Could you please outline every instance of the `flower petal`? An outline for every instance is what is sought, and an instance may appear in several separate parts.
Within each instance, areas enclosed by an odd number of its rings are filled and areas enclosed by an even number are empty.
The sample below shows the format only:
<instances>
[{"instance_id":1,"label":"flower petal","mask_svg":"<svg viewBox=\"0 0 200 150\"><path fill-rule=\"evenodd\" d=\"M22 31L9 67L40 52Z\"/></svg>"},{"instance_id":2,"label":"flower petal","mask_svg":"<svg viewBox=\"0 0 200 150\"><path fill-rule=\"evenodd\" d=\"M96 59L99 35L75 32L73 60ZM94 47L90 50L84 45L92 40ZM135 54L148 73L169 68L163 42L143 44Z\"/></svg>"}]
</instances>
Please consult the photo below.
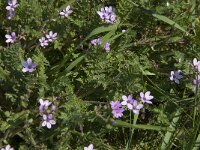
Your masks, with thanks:
<instances>
[{"instance_id":1,"label":"flower petal","mask_svg":"<svg viewBox=\"0 0 200 150\"><path fill-rule=\"evenodd\" d=\"M127 96L123 95L122 98L124 101L128 101L128 100Z\"/></svg>"},{"instance_id":2,"label":"flower petal","mask_svg":"<svg viewBox=\"0 0 200 150\"><path fill-rule=\"evenodd\" d=\"M30 69L27 68L24 68L23 67L22 72L26 72Z\"/></svg>"},{"instance_id":3,"label":"flower petal","mask_svg":"<svg viewBox=\"0 0 200 150\"><path fill-rule=\"evenodd\" d=\"M151 104L152 104L152 102L148 100L147 99L146 103Z\"/></svg>"},{"instance_id":4,"label":"flower petal","mask_svg":"<svg viewBox=\"0 0 200 150\"><path fill-rule=\"evenodd\" d=\"M123 101L122 103L121 101L121 105L127 105L127 101Z\"/></svg>"},{"instance_id":5,"label":"flower petal","mask_svg":"<svg viewBox=\"0 0 200 150\"><path fill-rule=\"evenodd\" d=\"M43 121L42 126L46 126L47 122L45 121Z\"/></svg>"},{"instance_id":6,"label":"flower petal","mask_svg":"<svg viewBox=\"0 0 200 150\"><path fill-rule=\"evenodd\" d=\"M47 120L47 115L43 115L43 120Z\"/></svg>"},{"instance_id":7,"label":"flower petal","mask_svg":"<svg viewBox=\"0 0 200 150\"><path fill-rule=\"evenodd\" d=\"M145 96L146 98L150 96L150 91L147 91L145 94Z\"/></svg>"},{"instance_id":8,"label":"flower petal","mask_svg":"<svg viewBox=\"0 0 200 150\"><path fill-rule=\"evenodd\" d=\"M144 93L142 92L140 92L140 97L143 98L144 97Z\"/></svg>"},{"instance_id":9,"label":"flower petal","mask_svg":"<svg viewBox=\"0 0 200 150\"><path fill-rule=\"evenodd\" d=\"M49 128L51 128L51 123L47 122L47 128L51 129Z\"/></svg>"},{"instance_id":10,"label":"flower petal","mask_svg":"<svg viewBox=\"0 0 200 150\"><path fill-rule=\"evenodd\" d=\"M129 103L128 102L127 106L129 110L132 110L133 109L133 105Z\"/></svg>"},{"instance_id":11,"label":"flower petal","mask_svg":"<svg viewBox=\"0 0 200 150\"><path fill-rule=\"evenodd\" d=\"M142 104L140 104L136 106L136 109L142 109L144 105Z\"/></svg>"},{"instance_id":12,"label":"flower petal","mask_svg":"<svg viewBox=\"0 0 200 150\"><path fill-rule=\"evenodd\" d=\"M138 114L139 114L139 110L135 109L134 108L133 113Z\"/></svg>"},{"instance_id":13,"label":"flower petal","mask_svg":"<svg viewBox=\"0 0 200 150\"><path fill-rule=\"evenodd\" d=\"M52 125L56 124L56 121L54 120L49 120L49 121Z\"/></svg>"},{"instance_id":14,"label":"flower petal","mask_svg":"<svg viewBox=\"0 0 200 150\"><path fill-rule=\"evenodd\" d=\"M28 65L31 66L32 64L32 60L33 59L29 58L27 60Z\"/></svg>"},{"instance_id":15,"label":"flower petal","mask_svg":"<svg viewBox=\"0 0 200 150\"><path fill-rule=\"evenodd\" d=\"M22 65L27 68L28 67L28 63L25 61L21 63L23 64Z\"/></svg>"}]
</instances>

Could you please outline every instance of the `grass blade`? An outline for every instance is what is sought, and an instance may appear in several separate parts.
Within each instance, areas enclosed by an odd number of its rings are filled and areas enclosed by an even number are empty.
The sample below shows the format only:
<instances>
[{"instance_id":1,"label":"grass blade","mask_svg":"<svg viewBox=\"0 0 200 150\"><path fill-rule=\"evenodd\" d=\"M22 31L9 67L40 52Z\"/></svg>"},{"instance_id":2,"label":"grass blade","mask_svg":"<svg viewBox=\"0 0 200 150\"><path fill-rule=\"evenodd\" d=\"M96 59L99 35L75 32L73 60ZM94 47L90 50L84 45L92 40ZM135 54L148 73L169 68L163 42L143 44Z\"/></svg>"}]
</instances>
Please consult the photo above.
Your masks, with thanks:
<instances>
[{"instance_id":1,"label":"grass blade","mask_svg":"<svg viewBox=\"0 0 200 150\"><path fill-rule=\"evenodd\" d=\"M134 124L136 125L132 124L119 120L117 120L115 124L115 126L118 126L128 128L134 128L138 129L151 130L159 131L164 130L165 131L170 129L166 127L165 127L150 125L136 124Z\"/></svg>"},{"instance_id":2,"label":"grass blade","mask_svg":"<svg viewBox=\"0 0 200 150\"><path fill-rule=\"evenodd\" d=\"M171 145L172 144L171 139L176 129L177 124L180 118L180 116L181 112L178 110L175 115L175 116L172 121L169 128L171 129L171 131L167 131L167 133L166 133L161 146L161 150L165 150L169 148Z\"/></svg>"}]
</instances>

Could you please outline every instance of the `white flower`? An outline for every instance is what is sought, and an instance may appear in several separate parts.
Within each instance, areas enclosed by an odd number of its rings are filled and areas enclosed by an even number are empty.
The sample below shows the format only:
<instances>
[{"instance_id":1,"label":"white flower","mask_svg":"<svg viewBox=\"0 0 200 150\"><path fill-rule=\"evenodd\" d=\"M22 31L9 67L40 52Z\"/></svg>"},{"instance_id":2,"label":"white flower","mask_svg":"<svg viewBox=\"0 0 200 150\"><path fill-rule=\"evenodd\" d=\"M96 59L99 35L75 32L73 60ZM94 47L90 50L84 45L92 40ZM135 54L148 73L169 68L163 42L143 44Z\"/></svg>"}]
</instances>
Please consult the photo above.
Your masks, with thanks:
<instances>
[{"instance_id":1,"label":"white flower","mask_svg":"<svg viewBox=\"0 0 200 150\"><path fill-rule=\"evenodd\" d=\"M88 147L84 147L84 150L95 150L93 148L93 144L90 144Z\"/></svg>"},{"instance_id":2,"label":"white flower","mask_svg":"<svg viewBox=\"0 0 200 150\"><path fill-rule=\"evenodd\" d=\"M42 126L47 126L48 129L50 129L52 125L55 125L57 123L55 122L57 121L53 120L53 116L54 115L50 114L47 116L48 115L43 115L43 121Z\"/></svg>"},{"instance_id":3,"label":"white flower","mask_svg":"<svg viewBox=\"0 0 200 150\"><path fill-rule=\"evenodd\" d=\"M152 104L151 100L154 98L151 94L150 96L150 91L148 91L144 94L143 92L140 92L141 101L144 103Z\"/></svg>"},{"instance_id":4,"label":"white flower","mask_svg":"<svg viewBox=\"0 0 200 150\"><path fill-rule=\"evenodd\" d=\"M70 10L70 6L67 6L66 8L62 10L59 14L62 16L60 17L67 17L74 11Z\"/></svg>"},{"instance_id":5,"label":"white flower","mask_svg":"<svg viewBox=\"0 0 200 150\"><path fill-rule=\"evenodd\" d=\"M194 68L198 70L199 73L200 71L200 61L198 61L195 57L193 60L193 64Z\"/></svg>"},{"instance_id":6,"label":"white flower","mask_svg":"<svg viewBox=\"0 0 200 150\"><path fill-rule=\"evenodd\" d=\"M39 40L41 46L44 47L48 45L48 40L45 39L45 37L41 37Z\"/></svg>"},{"instance_id":7,"label":"white flower","mask_svg":"<svg viewBox=\"0 0 200 150\"><path fill-rule=\"evenodd\" d=\"M57 39L57 33L52 33L54 32L50 31L49 34L46 34L46 38L47 38L49 42L52 42Z\"/></svg>"},{"instance_id":8,"label":"white flower","mask_svg":"<svg viewBox=\"0 0 200 150\"><path fill-rule=\"evenodd\" d=\"M166 4L167 7L170 5L168 1Z\"/></svg>"},{"instance_id":9,"label":"white flower","mask_svg":"<svg viewBox=\"0 0 200 150\"><path fill-rule=\"evenodd\" d=\"M13 148L9 145L8 144L5 148L1 148L1 150L14 150L14 148Z\"/></svg>"}]
</instances>

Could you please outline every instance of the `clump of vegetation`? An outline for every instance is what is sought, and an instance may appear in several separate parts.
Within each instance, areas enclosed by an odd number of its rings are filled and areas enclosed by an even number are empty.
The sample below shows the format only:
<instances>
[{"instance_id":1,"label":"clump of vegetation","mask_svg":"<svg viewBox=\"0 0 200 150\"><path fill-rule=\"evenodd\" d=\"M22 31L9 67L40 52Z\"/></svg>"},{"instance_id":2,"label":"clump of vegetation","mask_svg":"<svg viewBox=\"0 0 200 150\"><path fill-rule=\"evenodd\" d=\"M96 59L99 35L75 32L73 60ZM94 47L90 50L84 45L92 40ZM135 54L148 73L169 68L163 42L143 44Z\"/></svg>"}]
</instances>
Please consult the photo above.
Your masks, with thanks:
<instances>
[{"instance_id":1,"label":"clump of vegetation","mask_svg":"<svg viewBox=\"0 0 200 150\"><path fill-rule=\"evenodd\" d=\"M160 149L164 150L177 149L197 150L200 146L200 136L199 132L200 124L200 94L199 90L200 80L200 27L199 14L200 2L196 0L189 1L177 0L138 0L134 2L130 0L26 0L0 1L1 14L0 33L1 33L0 46L0 146L2 150L53 149L62 150L66 149L103 150L128 150L135 149L139 150Z\"/></svg>"}]
</instances>

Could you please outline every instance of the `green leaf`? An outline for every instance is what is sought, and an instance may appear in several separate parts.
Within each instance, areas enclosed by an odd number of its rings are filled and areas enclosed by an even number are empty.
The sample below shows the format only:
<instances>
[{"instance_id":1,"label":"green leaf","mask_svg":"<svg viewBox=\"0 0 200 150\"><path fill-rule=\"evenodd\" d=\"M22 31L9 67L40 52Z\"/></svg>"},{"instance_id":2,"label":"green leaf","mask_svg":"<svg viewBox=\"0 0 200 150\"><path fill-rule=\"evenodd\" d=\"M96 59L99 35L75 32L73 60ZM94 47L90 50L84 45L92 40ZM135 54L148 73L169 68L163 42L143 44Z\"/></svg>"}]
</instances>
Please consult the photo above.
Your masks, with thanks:
<instances>
[{"instance_id":1,"label":"green leaf","mask_svg":"<svg viewBox=\"0 0 200 150\"><path fill-rule=\"evenodd\" d=\"M143 12L153 16L154 17L170 25L171 25L187 34L189 34L186 30L177 23L169 18L163 15L158 14L150 10L146 9L141 6L140 6L137 4L129 0L129 2L133 4L135 6L142 10L143 10Z\"/></svg>"},{"instance_id":2,"label":"green leaf","mask_svg":"<svg viewBox=\"0 0 200 150\"><path fill-rule=\"evenodd\" d=\"M58 78L63 76L67 74L68 72L69 74L69 70L70 71L76 66L85 58L86 54L84 55L83 55L77 58L77 59L70 63L70 64L63 72L58 75L59 77Z\"/></svg>"},{"instance_id":3,"label":"green leaf","mask_svg":"<svg viewBox=\"0 0 200 150\"><path fill-rule=\"evenodd\" d=\"M178 109L177 111L174 118L173 119L170 125L170 127L172 130L171 131L167 131L167 133L166 133L161 146L161 150L165 150L172 146L172 144L171 140L173 135L174 135L176 128L177 125L180 118L180 115L181 113Z\"/></svg>"},{"instance_id":4,"label":"green leaf","mask_svg":"<svg viewBox=\"0 0 200 150\"><path fill-rule=\"evenodd\" d=\"M128 128L134 128L138 129L151 130L160 131L164 130L165 131L170 129L166 127L165 127L150 125L136 124L131 124L120 120L116 120L115 126L118 126Z\"/></svg>"},{"instance_id":5,"label":"green leaf","mask_svg":"<svg viewBox=\"0 0 200 150\"><path fill-rule=\"evenodd\" d=\"M168 18L165 16L154 13L151 13L151 15L160 20L164 22L169 24L170 25L171 25L180 30L188 34L188 32L182 27L178 24L172 20Z\"/></svg>"},{"instance_id":6,"label":"green leaf","mask_svg":"<svg viewBox=\"0 0 200 150\"><path fill-rule=\"evenodd\" d=\"M193 148L193 150L199 150L200 148L200 134L198 134L198 136L196 140L195 144Z\"/></svg>"}]
</instances>

